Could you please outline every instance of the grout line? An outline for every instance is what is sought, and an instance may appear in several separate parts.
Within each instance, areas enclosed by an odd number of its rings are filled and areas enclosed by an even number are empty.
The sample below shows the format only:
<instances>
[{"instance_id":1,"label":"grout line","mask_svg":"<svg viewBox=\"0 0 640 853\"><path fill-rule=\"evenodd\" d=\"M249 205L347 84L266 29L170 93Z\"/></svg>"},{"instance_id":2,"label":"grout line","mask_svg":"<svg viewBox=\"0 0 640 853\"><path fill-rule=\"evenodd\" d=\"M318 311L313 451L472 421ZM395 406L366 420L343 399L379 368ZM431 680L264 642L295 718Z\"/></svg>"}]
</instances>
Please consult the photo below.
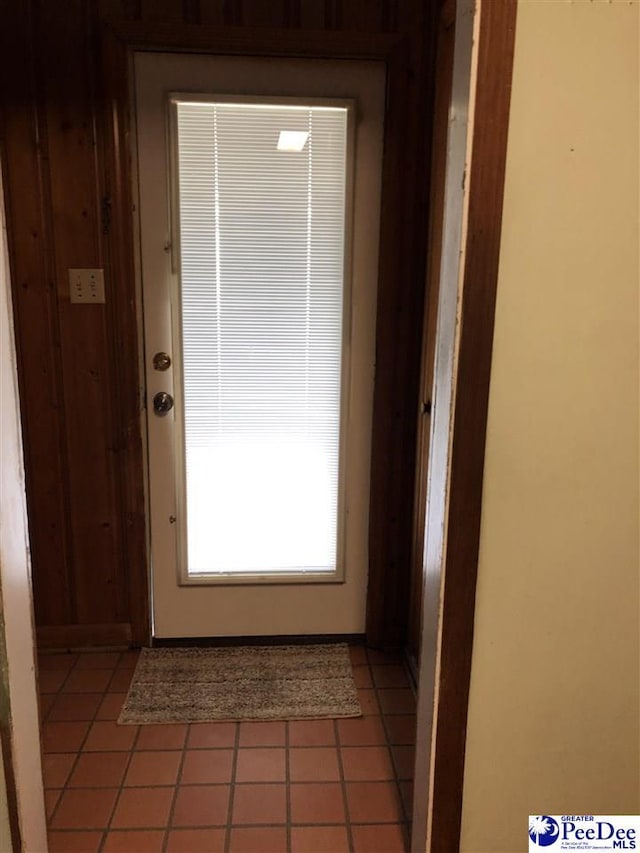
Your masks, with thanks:
<instances>
[{"instance_id":1,"label":"grout line","mask_svg":"<svg viewBox=\"0 0 640 853\"><path fill-rule=\"evenodd\" d=\"M291 829L292 814L291 813L291 781L290 758L290 732L289 721L285 721L285 796L286 818L286 837L287 853L291 853L292 846Z\"/></svg>"},{"instance_id":2,"label":"grout line","mask_svg":"<svg viewBox=\"0 0 640 853\"><path fill-rule=\"evenodd\" d=\"M339 738L338 725L338 721L334 719L334 735L336 742L337 757L339 770L340 784L342 794L346 829L349 849L350 853L354 852L354 844L348 805L346 782L344 774L344 769L342 757L342 747Z\"/></svg>"},{"instance_id":3,"label":"grout line","mask_svg":"<svg viewBox=\"0 0 640 853\"><path fill-rule=\"evenodd\" d=\"M191 723L188 723L186 732L175 782L173 786L173 793L167 818L167 825L161 847L163 853L168 848L170 830L172 829L177 799L179 791L181 787L181 782L184 765L186 759L187 745L189 741L189 736L191 732Z\"/></svg>"},{"instance_id":4,"label":"grout line","mask_svg":"<svg viewBox=\"0 0 640 853\"><path fill-rule=\"evenodd\" d=\"M235 791L238 759L241 731L240 722L235 723L236 728L233 752L232 767L231 777L229 783L229 798L226 827L225 828L225 836L224 849L225 853L230 853L232 819L235 797Z\"/></svg>"},{"instance_id":5,"label":"grout line","mask_svg":"<svg viewBox=\"0 0 640 853\"><path fill-rule=\"evenodd\" d=\"M103 841L103 845L107 843L107 837L112 828L112 822L121 797L127 775L134 756L137 742L140 736L140 726L135 735L130 747L128 760L127 760L121 780L107 824L107 830ZM100 846L100 851L102 851L104 846Z\"/></svg>"}]
</instances>

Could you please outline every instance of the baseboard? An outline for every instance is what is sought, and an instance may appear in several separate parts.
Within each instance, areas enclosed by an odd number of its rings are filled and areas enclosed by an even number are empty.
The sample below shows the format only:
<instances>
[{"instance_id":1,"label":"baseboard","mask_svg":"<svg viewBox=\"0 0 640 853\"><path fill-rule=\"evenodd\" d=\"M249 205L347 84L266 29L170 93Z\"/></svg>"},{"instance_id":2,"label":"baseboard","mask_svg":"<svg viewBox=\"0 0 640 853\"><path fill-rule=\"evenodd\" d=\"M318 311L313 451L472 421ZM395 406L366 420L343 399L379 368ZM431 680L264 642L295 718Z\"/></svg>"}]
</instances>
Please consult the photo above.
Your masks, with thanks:
<instances>
[{"instance_id":1,"label":"baseboard","mask_svg":"<svg viewBox=\"0 0 640 853\"><path fill-rule=\"evenodd\" d=\"M365 634L328 634L324 635L284 635L262 636L222 637L210 637L152 638L152 647L179 647L183 646L198 647L216 647L254 645L286 645L336 643L347 643L351 645L363 644L365 640Z\"/></svg>"},{"instance_id":2,"label":"baseboard","mask_svg":"<svg viewBox=\"0 0 640 853\"><path fill-rule=\"evenodd\" d=\"M106 624L81 624L54 626L40 626L36 628L37 647L39 651L49 650L80 649L91 647L130 647L132 636L131 625L127 623L110 623Z\"/></svg>"}]
</instances>

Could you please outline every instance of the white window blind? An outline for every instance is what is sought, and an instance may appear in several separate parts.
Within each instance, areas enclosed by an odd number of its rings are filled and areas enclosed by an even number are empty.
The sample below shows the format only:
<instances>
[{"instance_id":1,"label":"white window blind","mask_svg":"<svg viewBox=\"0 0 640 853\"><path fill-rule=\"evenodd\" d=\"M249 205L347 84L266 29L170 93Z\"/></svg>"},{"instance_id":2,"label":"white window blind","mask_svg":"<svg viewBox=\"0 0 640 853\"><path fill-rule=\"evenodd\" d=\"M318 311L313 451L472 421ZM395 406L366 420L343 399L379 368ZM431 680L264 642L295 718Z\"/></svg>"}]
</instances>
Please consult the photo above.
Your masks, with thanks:
<instances>
[{"instance_id":1,"label":"white window blind","mask_svg":"<svg viewBox=\"0 0 640 853\"><path fill-rule=\"evenodd\" d=\"M174 99L177 147L185 475L188 575L328 573L337 571L339 516L347 152L347 107L191 100Z\"/></svg>"}]
</instances>

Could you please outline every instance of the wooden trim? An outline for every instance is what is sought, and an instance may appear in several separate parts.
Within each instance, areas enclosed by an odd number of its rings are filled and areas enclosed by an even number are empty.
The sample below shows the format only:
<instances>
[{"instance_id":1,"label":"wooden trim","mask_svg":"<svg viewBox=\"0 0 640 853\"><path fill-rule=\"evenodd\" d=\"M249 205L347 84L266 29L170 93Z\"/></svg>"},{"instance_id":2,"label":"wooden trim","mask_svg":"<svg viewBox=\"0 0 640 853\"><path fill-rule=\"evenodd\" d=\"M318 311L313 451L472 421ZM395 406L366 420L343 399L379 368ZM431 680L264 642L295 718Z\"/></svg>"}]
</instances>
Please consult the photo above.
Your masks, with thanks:
<instances>
[{"instance_id":1,"label":"wooden trim","mask_svg":"<svg viewBox=\"0 0 640 853\"><path fill-rule=\"evenodd\" d=\"M427 234L430 195L432 130L436 69L437 3L424 3L419 59L398 49L389 60L387 124L385 128L385 144L376 355L369 524L369 577L366 627L368 644L380 648L400 648L405 644L410 611L412 528L415 487L415 461L417 433L417 412L420 390L420 362L427 254ZM403 109L407 92L418 82L419 91L412 110Z\"/></svg>"},{"instance_id":2,"label":"wooden trim","mask_svg":"<svg viewBox=\"0 0 640 853\"><path fill-rule=\"evenodd\" d=\"M447 549L442 604L440 669L434 748L431 834L433 851L459 850L464 774L464 765L479 547L484 459L502 215L517 0L492 0L481 3L479 47L473 134L462 309L450 478Z\"/></svg>"},{"instance_id":3,"label":"wooden trim","mask_svg":"<svg viewBox=\"0 0 640 853\"><path fill-rule=\"evenodd\" d=\"M104 24L105 29L130 49L147 50L160 49L209 53L322 58L385 59L404 37L377 33L355 33L325 30L311 31L276 29L261 27L221 27L208 25L172 24L123 20L106 20Z\"/></svg>"},{"instance_id":4,"label":"wooden trim","mask_svg":"<svg viewBox=\"0 0 640 853\"><path fill-rule=\"evenodd\" d=\"M132 632L130 623L113 623L113 624L42 626L36 628L37 644L38 651L80 648L94 646L127 647L131 646Z\"/></svg>"},{"instance_id":5,"label":"wooden trim","mask_svg":"<svg viewBox=\"0 0 640 853\"><path fill-rule=\"evenodd\" d=\"M422 625L422 594L428 474L432 419L438 303L443 237L447 148L447 137L449 126L449 105L451 101L455 33L451 13L455 18L455 7L441 10L437 37L435 90L434 94L428 240L426 276L426 296L423 323L421 362L421 375L418 404L412 547L410 567L411 585L405 654L417 669Z\"/></svg>"},{"instance_id":6,"label":"wooden trim","mask_svg":"<svg viewBox=\"0 0 640 853\"><path fill-rule=\"evenodd\" d=\"M111 356L116 379L114 407L118 416L119 434L115 451L119 459L118 495L123 517L122 533L125 544L125 563L128 581L128 607L133 646L148 645L151 640L151 623L147 541L144 452L142 438L143 396L139 365L138 313L132 214L133 208L130 162L129 92L127 68L128 59L126 46L114 38L104 38L102 42L103 89L99 94L102 125L101 142L103 196L108 222L103 224L105 252L105 270L112 287L112 296L108 308L111 313L111 328L119 332L111 337Z\"/></svg>"}]
</instances>

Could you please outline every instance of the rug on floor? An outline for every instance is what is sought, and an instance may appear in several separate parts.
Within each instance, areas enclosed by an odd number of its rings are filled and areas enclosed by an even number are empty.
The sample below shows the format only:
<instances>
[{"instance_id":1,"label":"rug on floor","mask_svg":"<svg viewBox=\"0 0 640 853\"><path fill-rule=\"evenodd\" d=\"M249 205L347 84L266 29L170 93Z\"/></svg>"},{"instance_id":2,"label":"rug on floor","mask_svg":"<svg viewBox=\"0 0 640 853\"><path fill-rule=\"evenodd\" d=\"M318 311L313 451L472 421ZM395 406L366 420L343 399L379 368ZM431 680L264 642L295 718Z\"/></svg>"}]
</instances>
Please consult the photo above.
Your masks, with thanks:
<instances>
[{"instance_id":1,"label":"rug on floor","mask_svg":"<svg viewBox=\"0 0 640 853\"><path fill-rule=\"evenodd\" d=\"M119 724L145 724L248 720L285 720L354 717L362 714L352 671L347 644L256 646L213 648L166 648L142 649L128 694L118 720Z\"/></svg>"}]
</instances>

